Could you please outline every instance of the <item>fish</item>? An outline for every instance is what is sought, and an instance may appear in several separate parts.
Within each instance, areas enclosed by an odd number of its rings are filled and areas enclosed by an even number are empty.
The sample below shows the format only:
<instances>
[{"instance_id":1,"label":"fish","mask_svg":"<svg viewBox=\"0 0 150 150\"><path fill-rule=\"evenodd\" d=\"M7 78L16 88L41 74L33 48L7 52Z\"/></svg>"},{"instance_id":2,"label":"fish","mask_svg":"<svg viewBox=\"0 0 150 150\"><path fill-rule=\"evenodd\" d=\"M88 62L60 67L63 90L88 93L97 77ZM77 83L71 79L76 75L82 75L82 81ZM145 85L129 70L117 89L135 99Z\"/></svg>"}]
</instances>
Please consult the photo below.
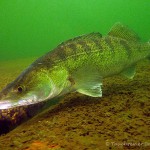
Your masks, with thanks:
<instances>
[{"instance_id":1,"label":"fish","mask_svg":"<svg viewBox=\"0 0 150 150\"><path fill-rule=\"evenodd\" d=\"M138 62L144 59L150 59L150 42L142 42L137 34L126 26L118 22L114 24L110 30L107 35L102 36L102 34L98 32L94 32L70 39L60 44L55 48L51 51L39 58L34 62L26 69L12 82L5 87L0 93L0 126L3 121L13 122L12 125L20 122L20 118L24 118L22 114L26 117L31 107L31 105L33 109L36 105L39 110L43 106L43 102L45 102L54 98L62 96L68 93L74 92L78 92L92 97L102 97L102 81L104 78L111 77L115 75L123 75L129 79L133 79L135 72L135 67Z\"/></svg>"}]
</instances>

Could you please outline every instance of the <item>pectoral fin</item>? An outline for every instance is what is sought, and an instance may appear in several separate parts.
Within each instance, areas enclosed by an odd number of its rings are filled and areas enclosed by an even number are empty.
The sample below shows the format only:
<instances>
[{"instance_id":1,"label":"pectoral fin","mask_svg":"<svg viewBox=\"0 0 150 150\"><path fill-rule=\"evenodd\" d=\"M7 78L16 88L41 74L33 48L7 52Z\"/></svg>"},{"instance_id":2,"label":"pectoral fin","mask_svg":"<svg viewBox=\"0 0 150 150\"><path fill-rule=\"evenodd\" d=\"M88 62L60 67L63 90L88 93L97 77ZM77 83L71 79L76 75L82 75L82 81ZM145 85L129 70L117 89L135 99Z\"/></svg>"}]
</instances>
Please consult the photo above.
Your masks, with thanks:
<instances>
[{"instance_id":1,"label":"pectoral fin","mask_svg":"<svg viewBox=\"0 0 150 150\"><path fill-rule=\"evenodd\" d=\"M102 83L94 83L90 85L87 85L77 90L78 92L92 97L102 97L102 91L101 87Z\"/></svg>"},{"instance_id":2,"label":"pectoral fin","mask_svg":"<svg viewBox=\"0 0 150 150\"><path fill-rule=\"evenodd\" d=\"M102 79L98 72L97 73L96 69L90 69L91 67L88 68L80 69L79 70L75 72L73 76L74 76L75 85L74 86L77 92L78 91L80 93L93 97L102 97L102 88L101 90L102 83Z\"/></svg>"},{"instance_id":3,"label":"pectoral fin","mask_svg":"<svg viewBox=\"0 0 150 150\"><path fill-rule=\"evenodd\" d=\"M135 74L135 66L133 66L123 71L121 74L126 77L130 79L134 79L133 78Z\"/></svg>"}]
</instances>

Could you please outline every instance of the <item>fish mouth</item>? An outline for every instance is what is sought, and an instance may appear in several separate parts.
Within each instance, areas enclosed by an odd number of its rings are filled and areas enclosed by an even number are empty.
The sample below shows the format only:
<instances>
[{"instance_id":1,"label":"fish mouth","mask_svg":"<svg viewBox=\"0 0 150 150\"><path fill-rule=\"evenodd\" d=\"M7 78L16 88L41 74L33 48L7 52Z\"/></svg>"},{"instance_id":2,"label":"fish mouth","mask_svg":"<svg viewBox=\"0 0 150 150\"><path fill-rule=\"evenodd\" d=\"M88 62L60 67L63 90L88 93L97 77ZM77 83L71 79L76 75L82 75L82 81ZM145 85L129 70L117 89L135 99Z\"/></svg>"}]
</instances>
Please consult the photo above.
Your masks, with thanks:
<instances>
[{"instance_id":1,"label":"fish mouth","mask_svg":"<svg viewBox=\"0 0 150 150\"><path fill-rule=\"evenodd\" d=\"M42 90L35 90L30 92L23 95L16 95L12 93L9 94L8 91L2 90L4 91L0 92L0 110L4 109L8 109L21 106L25 106L38 103L45 101L49 99L51 99L57 95L58 95L58 91L56 89L52 91L47 94L45 94L45 89L40 89Z\"/></svg>"},{"instance_id":2,"label":"fish mouth","mask_svg":"<svg viewBox=\"0 0 150 150\"><path fill-rule=\"evenodd\" d=\"M37 99L39 98L35 95L33 95L27 98L24 98L17 100L5 99L7 100L0 100L0 111L1 109L5 109L14 108L15 107L28 105L37 103L43 100Z\"/></svg>"}]
</instances>

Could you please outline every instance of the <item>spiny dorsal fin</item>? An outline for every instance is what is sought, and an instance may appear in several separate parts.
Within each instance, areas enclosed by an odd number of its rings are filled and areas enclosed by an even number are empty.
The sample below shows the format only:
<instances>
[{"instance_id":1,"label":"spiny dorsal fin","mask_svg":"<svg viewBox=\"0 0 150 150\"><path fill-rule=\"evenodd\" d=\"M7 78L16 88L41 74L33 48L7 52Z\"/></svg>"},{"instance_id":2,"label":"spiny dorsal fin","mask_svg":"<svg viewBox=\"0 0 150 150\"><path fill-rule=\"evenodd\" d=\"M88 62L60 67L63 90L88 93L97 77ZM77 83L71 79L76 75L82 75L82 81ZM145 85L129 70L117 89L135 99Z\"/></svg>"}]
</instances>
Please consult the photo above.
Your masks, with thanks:
<instances>
[{"instance_id":1,"label":"spiny dorsal fin","mask_svg":"<svg viewBox=\"0 0 150 150\"><path fill-rule=\"evenodd\" d=\"M71 41L76 41L84 39L89 39L98 38L98 39L102 38L102 35L98 32L95 32L91 33L79 36L69 40L66 42Z\"/></svg>"},{"instance_id":2,"label":"spiny dorsal fin","mask_svg":"<svg viewBox=\"0 0 150 150\"><path fill-rule=\"evenodd\" d=\"M102 38L102 34L101 34L98 32L95 33L95 32L81 36L81 38L86 39L98 38Z\"/></svg>"},{"instance_id":3,"label":"spiny dorsal fin","mask_svg":"<svg viewBox=\"0 0 150 150\"><path fill-rule=\"evenodd\" d=\"M82 35L68 40L59 44L58 46L62 46L69 43L74 42L76 42L81 40L85 40L88 39L86 40L91 39L98 39L102 38L102 35L98 32L93 32L93 33Z\"/></svg>"},{"instance_id":4,"label":"spiny dorsal fin","mask_svg":"<svg viewBox=\"0 0 150 150\"><path fill-rule=\"evenodd\" d=\"M109 33L107 34L110 36L116 37L128 40L129 41L137 42L141 40L140 39L136 33L135 33L126 26L121 24L122 23L116 23L111 29Z\"/></svg>"}]
</instances>

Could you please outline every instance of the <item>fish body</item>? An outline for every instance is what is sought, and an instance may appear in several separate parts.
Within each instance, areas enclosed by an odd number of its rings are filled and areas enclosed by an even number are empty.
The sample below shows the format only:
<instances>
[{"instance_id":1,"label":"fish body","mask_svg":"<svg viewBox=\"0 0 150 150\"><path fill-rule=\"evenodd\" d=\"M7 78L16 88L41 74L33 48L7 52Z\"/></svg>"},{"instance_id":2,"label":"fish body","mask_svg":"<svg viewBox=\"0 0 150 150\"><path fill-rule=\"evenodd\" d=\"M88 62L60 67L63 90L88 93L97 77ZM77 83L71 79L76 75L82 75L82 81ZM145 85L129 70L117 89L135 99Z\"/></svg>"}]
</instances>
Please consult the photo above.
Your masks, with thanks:
<instances>
[{"instance_id":1,"label":"fish body","mask_svg":"<svg viewBox=\"0 0 150 150\"><path fill-rule=\"evenodd\" d=\"M137 62L146 58L150 57L150 42L142 43L137 35L132 31L125 26L117 22L112 28L109 33L105 36L103 36L99 33L93 33L77 37L60 44L54 50L49 52L45 55L41 57L34 62L15 80L4 88L0 93L0 112L12 109L18 107L27 106L31 104L37 104L42 102L48 99L51 99L70 92L77 91L83 94L88 95L94 97L102 97L102 79L108 77L119 74L122 74L131 79L132 79L135 73L135 66ZM1 114L0 116L0 120L5 119Z\"/></svg>"}]
</instances>

